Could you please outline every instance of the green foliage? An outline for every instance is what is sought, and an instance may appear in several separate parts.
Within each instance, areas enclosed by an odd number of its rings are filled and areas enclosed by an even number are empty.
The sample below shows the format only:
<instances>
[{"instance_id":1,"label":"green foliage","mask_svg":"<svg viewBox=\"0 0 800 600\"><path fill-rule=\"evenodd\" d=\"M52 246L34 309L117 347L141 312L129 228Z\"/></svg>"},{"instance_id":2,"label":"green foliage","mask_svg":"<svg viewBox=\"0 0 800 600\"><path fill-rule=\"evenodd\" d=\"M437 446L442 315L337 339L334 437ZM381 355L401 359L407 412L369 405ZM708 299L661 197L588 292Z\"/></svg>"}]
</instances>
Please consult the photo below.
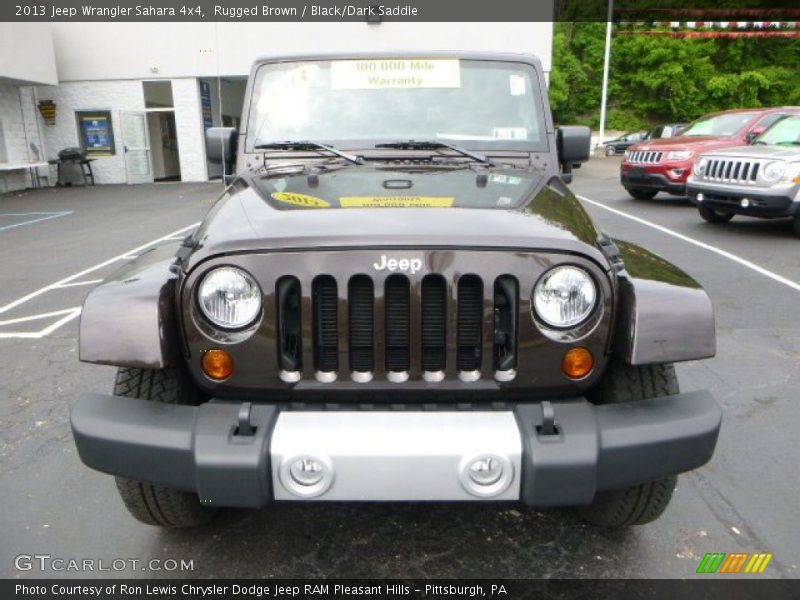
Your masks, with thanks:
<instances>
[{"instance_id":1,"label":"green foliage","mask_svg":"<svg viewBox=\"0 0 800 600\"><path fill-rule=\"evenodd\" d=\"M733 108L790 105L800 105L800 38L726 38L706 39L643 35L633 31L622 31L615 25L612 49L609 85L607 127L614 129L635 130L657 122L686 122L711 112ZM595 125L599 122L605 30L605 23L557 23L555 27L553 61L550 90L556 122Z\"/></svg>"}]
</instances>

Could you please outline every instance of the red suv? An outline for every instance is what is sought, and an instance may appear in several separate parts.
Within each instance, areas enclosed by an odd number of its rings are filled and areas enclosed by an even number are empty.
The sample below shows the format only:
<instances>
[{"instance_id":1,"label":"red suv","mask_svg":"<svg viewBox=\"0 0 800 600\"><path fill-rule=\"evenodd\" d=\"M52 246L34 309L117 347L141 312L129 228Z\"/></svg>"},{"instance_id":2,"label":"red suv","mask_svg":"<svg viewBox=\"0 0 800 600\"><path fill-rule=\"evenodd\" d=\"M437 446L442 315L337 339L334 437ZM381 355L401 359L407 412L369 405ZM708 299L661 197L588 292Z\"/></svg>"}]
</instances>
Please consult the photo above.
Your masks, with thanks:
<instances>
[{"instance_id":1,"label":"red suv","mask_svg":"<svg viewBox=\"0 0 800 600\"><path fill-rule=\"evenodd\" d=\"M631 146L625 153L620 172L621 183L632 197L638 199L652 199L660 190L675 195L686 195L686 180L691 173L698 155L704 152L748 144L783 114L800 114L800 107L780 107L765 109L737 109L703 116L686 127L679 136L649 140Z\"/></svg>"}]
</instances>

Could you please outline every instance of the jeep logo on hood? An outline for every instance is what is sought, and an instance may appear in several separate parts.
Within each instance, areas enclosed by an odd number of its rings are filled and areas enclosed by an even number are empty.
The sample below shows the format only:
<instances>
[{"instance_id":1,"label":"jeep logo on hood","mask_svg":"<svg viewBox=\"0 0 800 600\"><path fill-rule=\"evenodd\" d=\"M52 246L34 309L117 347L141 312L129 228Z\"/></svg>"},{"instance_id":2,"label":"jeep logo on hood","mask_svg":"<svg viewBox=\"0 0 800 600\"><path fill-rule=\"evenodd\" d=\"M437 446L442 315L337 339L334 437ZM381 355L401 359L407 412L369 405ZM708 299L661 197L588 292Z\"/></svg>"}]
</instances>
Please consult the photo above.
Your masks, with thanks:
<instances>
[{"instance_id":1,"label":"jeep logo on hood","mask_svg":"<svg viewBox=\"0 0 800 600\"><path fill-rule=\"evenodd\" d=\"M411 274L415 274L422 269L422 259L399 258L401 259L389 258L385 255L382 255L379 261L373 264L374 268L379 271L389 270L390 271L406 271Z\"/></svg>"}]
</instances>

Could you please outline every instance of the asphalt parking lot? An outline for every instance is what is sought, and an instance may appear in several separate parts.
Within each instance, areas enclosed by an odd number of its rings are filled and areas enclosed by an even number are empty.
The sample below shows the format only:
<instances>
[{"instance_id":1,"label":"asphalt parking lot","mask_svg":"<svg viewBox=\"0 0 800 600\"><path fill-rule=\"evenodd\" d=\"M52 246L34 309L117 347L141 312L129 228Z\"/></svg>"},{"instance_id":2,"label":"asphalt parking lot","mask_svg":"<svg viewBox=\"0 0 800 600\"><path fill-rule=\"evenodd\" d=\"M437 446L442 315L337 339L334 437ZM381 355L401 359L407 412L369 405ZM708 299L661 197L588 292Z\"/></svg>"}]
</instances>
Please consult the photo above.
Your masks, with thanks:
<instances>
[{"instance_id":1,"label":"asphalt parking lot","mask_svg":"<svg viewBox=\"0 0 800 600\"><path fill-rule=\"evenodd\" d=\"M767 222L737 218L723 226L705 224L687 200L660 195L649 202L630 200L617 181L618 158L596 158L576 172L573 190L586 198L585 206L601 226L616 237L643 244L686 270L706 287L717 309L718 357L677 366L683 390L709 388L724 408L723 429L716 453L709 465L681 477L672 504L657 523L622 532L607 532L582 524L570 510L531 511L519 506L437 504L433 505L276 505L261 511L231 510L208 528L194 531L164 531L139 524L126 514L111 478L84 468L75 452L68 424L69 410L82 391L109 392L115 370L77 362L77 311L88 289L155 239L183 236L203 215L221 189L219 184L186 184L50 189L0 196L0 351L4 360L0 380L0 573L4 577L93 576L85 573L15 569L14 558L21 554L44 554L67 559L193 559L194 570L182 573L146 570L94 573L101 576L278 577L692 577L705 552L772 552L775 556L763 576L797 578L800 549L797 521L797 497L800 490L800 437L796 432L800 417L800 325L797 318L800 295L800 246L789 221Z\"/></svg>"}]
</instances>

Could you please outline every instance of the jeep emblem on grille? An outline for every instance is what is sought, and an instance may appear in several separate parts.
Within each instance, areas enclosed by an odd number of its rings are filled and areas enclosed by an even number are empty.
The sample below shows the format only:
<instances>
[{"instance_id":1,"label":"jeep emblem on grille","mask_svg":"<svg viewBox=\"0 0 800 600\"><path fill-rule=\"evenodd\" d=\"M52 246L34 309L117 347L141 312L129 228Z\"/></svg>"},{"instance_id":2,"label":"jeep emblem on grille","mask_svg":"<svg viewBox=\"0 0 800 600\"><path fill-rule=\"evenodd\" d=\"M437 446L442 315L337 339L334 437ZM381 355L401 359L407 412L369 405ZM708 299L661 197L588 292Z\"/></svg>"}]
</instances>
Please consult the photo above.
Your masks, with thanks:
<instances>
[{"instance_id":1,"label":"jeep emblem on grille","mask_svg":"<svg viewBox=\"0 0 800 600\"><path fill-rule=\"evenodd\" d=\"M408 271L410 274L414 274L422 269L422 259L416 259L400 258L402 259L388 258L386 255L382 255L380 261L373 264L375 269L380 271L385 270L394 271L398 270L403 271Z\"/></svg>"}]
</instances>

